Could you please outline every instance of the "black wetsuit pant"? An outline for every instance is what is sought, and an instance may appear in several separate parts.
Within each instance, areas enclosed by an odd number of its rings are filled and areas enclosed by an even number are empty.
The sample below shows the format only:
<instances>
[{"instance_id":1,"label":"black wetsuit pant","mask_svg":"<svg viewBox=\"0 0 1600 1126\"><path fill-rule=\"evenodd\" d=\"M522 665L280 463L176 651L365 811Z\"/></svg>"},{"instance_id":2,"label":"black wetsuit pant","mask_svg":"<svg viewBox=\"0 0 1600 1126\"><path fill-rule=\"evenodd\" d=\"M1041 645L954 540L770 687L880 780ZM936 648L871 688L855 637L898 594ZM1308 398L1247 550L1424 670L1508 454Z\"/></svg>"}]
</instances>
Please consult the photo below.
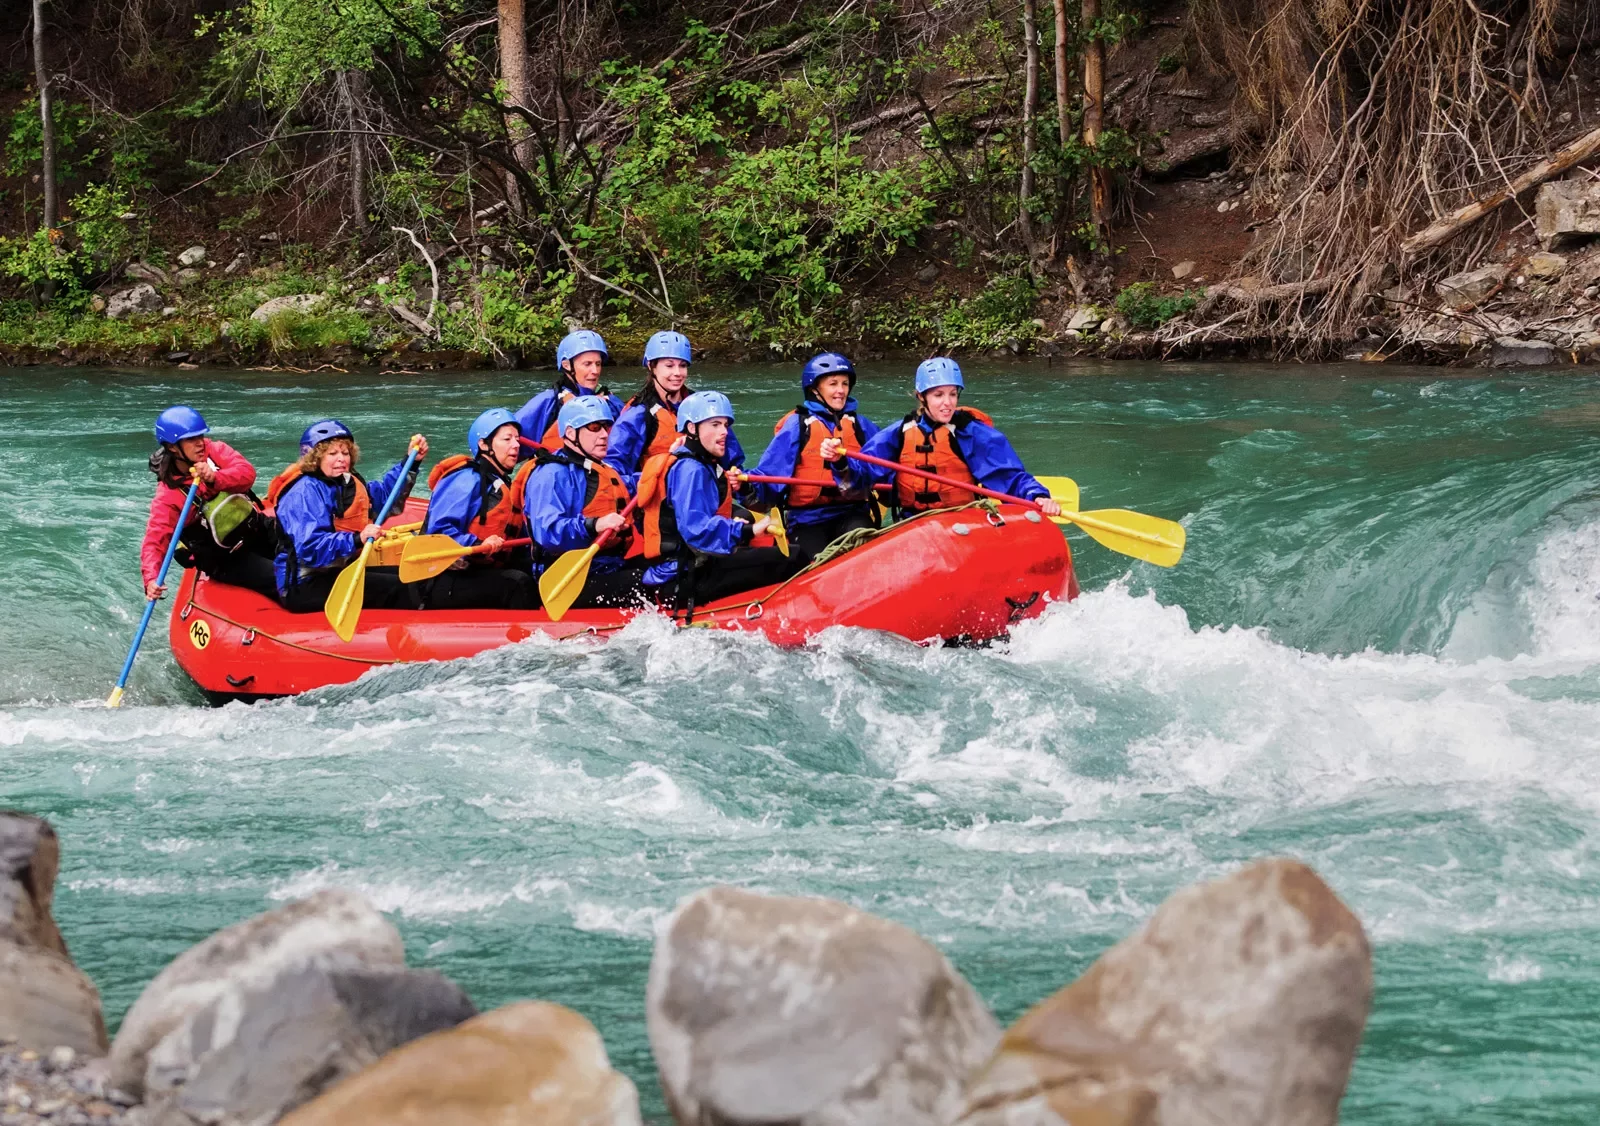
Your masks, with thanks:
<instances>
[{"instance_id":1,"label":"black wetsuit pant","mask_svg":"<svg viewBox=\"0 0 1600 1126\"><path fill-rule=\"evenodd\" d=\"M203 527L184 534L194 541L193 547L186 539L174 559L183 567L196 567L212 580L249 589L272 599L277 598L272 541L270 535L248 537L240 546L230 551L217 545Z\"/></svg>"},{"instance_id":2,"label":"black wetsuit pant","mask_svg":"<svg viewBox=\"0 0 1600 1126\"><path fill-rule=\"evenodd\" d=\"M447 570L424 584L424 609L434 610L492 609L501 610L531 610L539 604L537 588L531 573L518 567L471 566L462 570Z\"/></svg>"},{"instance_id":3,"label":"black wetsuit pant","mask_svg":"<svg viewBox=\"0 0 1600 1126\"><path fill-rule=\"evenodd\" d=\"M797 550L787 558L775 547L744 547L727 556L702 556L694 568L691 585L680 576L674 595L678 607L686 606L691 594L695 606L701 606L724 597L783 581L801 568L805 561Z\"/></svg>"},{"instance_id":4,"label":"black wetsuit pant","mask_svg":"<svg viewBox=\"0 0 1600 1126\"><path fill-rule=\"evenodd\" d=\"M853 505L826 520L810 523L791 521L787 528L792 550L808 563L835 540L849 532L863 528L872 528L877 526L873 520L869 509L864 505L857 506Z\"/></svg>"},{"instance_id":5,"label":"black wetsuit pant","mask_svg":"<svg viewBox=\"0 0 1600 1126\"><path fill-rule=\"evenodd\" d=\"M365 573L363 604L365 609L415 609L420 604L418 585L401 583L397 567L381 567L367 566ZM304 578L278 599L285 609L295 613L321 612L343 567L338 567L315 573Z\"/></svg>"},{"instance_id":6,"label":"black wetsuit pant","mask_svg":"<svg viewBox=\"0 0 1600 1126\"><path fill-rule=\"evenodd\" d=\"M646 564L642 558L636 557L618 570L600 571L592 568L582 591L572 604L572 608L619 608L645 604L648 600L641 584L642 577Z\"/></svg>"}]
</instances>

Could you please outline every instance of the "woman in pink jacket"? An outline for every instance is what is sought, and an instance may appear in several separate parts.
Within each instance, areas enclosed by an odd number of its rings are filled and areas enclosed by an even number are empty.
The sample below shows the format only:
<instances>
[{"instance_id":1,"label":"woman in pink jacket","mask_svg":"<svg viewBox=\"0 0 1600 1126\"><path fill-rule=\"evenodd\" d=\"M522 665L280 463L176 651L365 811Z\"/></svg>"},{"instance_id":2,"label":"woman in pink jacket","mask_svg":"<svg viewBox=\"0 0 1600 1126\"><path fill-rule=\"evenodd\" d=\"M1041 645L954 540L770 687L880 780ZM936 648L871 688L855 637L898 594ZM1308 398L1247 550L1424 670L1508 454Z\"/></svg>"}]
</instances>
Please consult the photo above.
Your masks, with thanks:
<instances>
[{"instance_id":1,"label":"woman in pink jacket","mask_svg":"<svg viewBox=\"0 0 1600 1126\"><path fill-rule=\"evenodd\" d=\"M257 474L253 464L225 443L206 437L210 428L196 409L177 404L163 411L156 420L155 435L160 445L148 464L158 480L141 549L141 570L146 599L161 597L165 589L155 581L169 542L176 533L183 541L177 560L184 566L194 565L214 579L256 590L271 597L275 592L270 527L257 510L251 490ZM224 494L239 494L250 502L250 518L229 528L221 543L205 512L208 504ZM196 473L202 482L187 525L181 530L176 527L190 483ZM218 515L217 528L224 522Z\"/></svg>"}]
</instances>

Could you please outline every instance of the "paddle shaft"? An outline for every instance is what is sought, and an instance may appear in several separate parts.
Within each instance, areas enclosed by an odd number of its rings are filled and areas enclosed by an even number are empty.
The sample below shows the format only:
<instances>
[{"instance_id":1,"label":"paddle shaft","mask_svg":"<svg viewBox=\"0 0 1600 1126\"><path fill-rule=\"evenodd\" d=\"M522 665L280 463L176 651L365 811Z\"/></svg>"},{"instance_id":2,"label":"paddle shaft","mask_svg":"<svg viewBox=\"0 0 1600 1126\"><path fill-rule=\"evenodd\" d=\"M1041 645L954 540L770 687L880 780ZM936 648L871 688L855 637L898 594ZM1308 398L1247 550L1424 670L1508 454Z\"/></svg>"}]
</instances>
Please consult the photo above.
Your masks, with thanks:
<instances>
[{"instance_id":1,"label":"paddle shaft","mask_svg":"<svg viewBox=\"0 0 1600 1126\"><path fill-rule=\"evenodd\" d=\"M357 581L351 583L336 614L329 614L330 621L342 619L347 612L351 601L358 590L364 590L364 574L366 566L376 540L372 539L365 542L356 561L349 566L357 568ZM409 450L400 475L372 523L381 526L386 519L405 486L406 481L418 457L418 449L413 445Z\"/></svg>"},{"instance_id":2,"label":"paddle shaft","mask_svg":"<svg viewBox=\"0 0 1600 1126\"><path fill-rule=\"evenodd\" d=\"M137 629L117 682L107 702L110 707L118 707L136 657L151 620L158 598L149 598L147 602L139 625ZM186 496L156 579L157 586L164 586L178 544L201 483L197 473Z\"/></svg>"},{"instance_id":3,"label":"paddle shaft","mask_svg":"<svg viewBox=\"0 0 1600 1126\"><path fill-rule=\"evenodd\" d=\"M545 598L546 602L556 601L558 597L580 574L586 577L589 562L624 529L628 527L631 516L640 499L636 494L619 514L623 519L623 523L600 534L592 545L585 549L577 565L572 568L562 582L556 585Z\"/></svg>"},{"instance_id":4,"label":"paddle shaft","mask_svg":"<svg viewBox=\"0 0 1600 1126\"><path fill-rule=\"evenodd\" d=\"M914 475L993 499L1014 503L1042 512L1040 505L1036 502L985 488L974 483L965 482L918 468L864 454L846 451L846 456L852 459ZM1113 525L1082 513L1062 510L1063 517L1087 527L1094 527L1145 543L1162 546L1173 546L1170 542L1162 537L1141 531Z\"/></svg>"},{"instance_id":5,"label":"paddle shaft","mask_svg":"<svg viewBox=\"0 0 1600 1126\"><path fill-rule=\"evenodd\" d=\"M827 487L827 483L794 477L754 474L745 473L741 470L741 476L749 481L766 484L778 484L790 486L800 486ZM887 484L875 484L874 489L887 491L894 487Z\"/></svg>"},{"instance_id":6,"label":"paddle shaft","mask_svg":"<svg viewBox=\"0 0 1600 1126\"><path fill-rule=\"evenodd\" d=\"M423 562L453 556L461 557L471 554L485 553L488 545L480 543L476 545L459 545L455 548L421 553L413 556L409 562ZM528 545L532 543L531 537L504 540L497 550Z\"/></svg>"}]
</instances>

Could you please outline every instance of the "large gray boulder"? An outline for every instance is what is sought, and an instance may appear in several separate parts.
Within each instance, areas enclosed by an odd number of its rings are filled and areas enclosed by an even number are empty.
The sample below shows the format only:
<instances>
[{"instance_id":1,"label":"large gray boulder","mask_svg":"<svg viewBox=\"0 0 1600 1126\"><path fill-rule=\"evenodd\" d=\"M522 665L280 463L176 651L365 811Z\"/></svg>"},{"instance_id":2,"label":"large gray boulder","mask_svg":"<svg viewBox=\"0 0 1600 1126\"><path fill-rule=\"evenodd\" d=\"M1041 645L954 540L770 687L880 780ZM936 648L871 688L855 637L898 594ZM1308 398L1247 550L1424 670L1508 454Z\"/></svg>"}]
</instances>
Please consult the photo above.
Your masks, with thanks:
<instances>
[{"instance_id":1,"label":"large gray boulder","mask_svg":"<svg viewBox=\"0 0 1600 1126\"><path fill-rule=\"evenodd\" d=\"M958 1126L1142 1126L1213 1123L1235 1126L1333 1126L1371 1003L1373 983L1369 946L1359 921L1309 867L1295 861L1277 859L1258 862L1229 877L1181 890L1168 899L1141 929L1109 950L1079 979L1036 1006L1007 1031L999 1051L972 1083Z\"/></svg>"},{"instance_id":2,"label":"large gray boulder","mask_svg":"<svg viewBox=\"0 0 1600 1126\"><path fill-rule=\"evenodd\" d=\"M1600 234L1600 183L1584 179L1547 182L1541 186L1535 200L1535 232L1547 247Z\"/></svg>"},{"instance_id":3,"label":"large gray boulder","mask_svg":"<svg viewBox=\"0 0 1600 1126\"><path fill-rule=\"evenodd\" d=\"M1547 366L1556 362L1556 350L1550 342L1513 337L1501 337L1495 339L1490 361L1492 366L1513 368Z\"/></svg>"},{"instance_id":4,"label":"large gray boulder","mask_svg":"<svg viewBox=\"0 0 1600 1126\"><path fill-rule=\"evenodd\" d=\"M113 294L106 299L105 315L109 319L117 320L140 314L159 312L163 306L162 298L156 289L147 281Z\"/></svg>"},{"instance_id":5,"label":"large gray boulder","mask_svg":"<svg viewBox=\"0 0 1600 1126\"><path fill-rule=\"evenodd\" d=\"M298 294L271 298L259 305L251 314L251 319L256 322L265 323L281 313L292 311L302 313L311 313L320 307L329 300L325 294Z\"/></svg>"},{"instance_id":6,"label":"large gray boulder","mask_svg":"<svg viewBox=\"0 0 1600 1126\"><path fill-rule=\"evenodd\" d=\"M960 1106L967 1075L993 1051L999 1027L975 992L938 950L906 928L832 900L768 896L717 886L683 900L657 941L648 979L646 1010L648 1033L670 1110L680 1124L782 1123L795 1126L942 1126Z\"/></svg>"},{"instance_id":7,"label":"large gray boulder","mask_svg":"<svg viewBox=\"0 0 1600 1126\"><path fill-rule=\"evenodd\" d=\"M1481 268L1452 275L1436 283L1436 292L1446 305L1457 308L1474 306L1486 299L1491 292L1503 282L1508 273L1508 267L1500 264L1492 264Z\"/></svg>"},{"instance_id":8,"label":"large gray boulder","mask_svg":"<svg viewBox=\"0 0 1600 1126\"><path fill-rule=\"evenodd\" d=\"M259 986L231 988L169 1033L150 1053L144 1084L149 1126L247 1126L270 1123L371 1064L396 1047L433 1032L451 1028L476 1015L476 1010L459 987L435 972L403 969L328 969L310 964L288 968Z\"/></svg>"},{"instance_id":9,"label":"large gray boulder","mask_svg":"<svg viewBox=\"0 0 1600 1126\"><path fill-rule=\"evenodd\" d=\"M64 1044L83 1056L103 1056L107 1043L99 995L91 981L74 965L51 912L54 885L59 866L59 841L52 827L43 818L16 811L0 811L0 1040L12 1040L41 1053Z\"/></svg>"},{"instance_id":10,"label":"large gray boulder","mask_svg":"<svg viewBox=\"0 0 1600 1126\"><path fill-rule=\"evenodd\" d=\"M261 986L285 969L303 965L372 969L404 966L404 949L396 928L360 894L340 889L330 889L225 928L178 956L148 985L125 1017L110 1052L110 1083L136 1096L143 1091L149 1053L162 1039L229 990Z\"/></svg>"}]
</instances>

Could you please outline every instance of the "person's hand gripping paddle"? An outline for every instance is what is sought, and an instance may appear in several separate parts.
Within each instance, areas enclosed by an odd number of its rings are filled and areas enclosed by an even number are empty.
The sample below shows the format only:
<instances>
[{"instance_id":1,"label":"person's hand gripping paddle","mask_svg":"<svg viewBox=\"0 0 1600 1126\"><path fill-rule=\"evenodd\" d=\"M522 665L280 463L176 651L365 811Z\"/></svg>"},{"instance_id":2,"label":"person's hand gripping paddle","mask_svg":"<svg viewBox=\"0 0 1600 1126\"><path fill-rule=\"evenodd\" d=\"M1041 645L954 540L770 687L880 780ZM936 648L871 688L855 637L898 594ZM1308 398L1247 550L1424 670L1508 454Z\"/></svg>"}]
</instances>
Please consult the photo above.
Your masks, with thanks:
<instances>
[{"instance_id":1,"label":"person's hand gripping paddle","mask_svg":"<svg viewBox=\"0 0 1600 1126\"><path fill-rule=\"evenodd\" d=\"M631 516L640 499L636 494L619 514L622 518L622 523L600 534L589 547L566 552L545 570L538 581L543 609L551 621L561 620L584 589L592 562L597 554L630 526Z\"/></svg>"},{"instance_id":2,"label":"person's hand gripping paddle","mask_svg":"<svg viewBox=\"0 0 1600 1126\"><path fill-rule=\"evenodd\" d=\"M377 540L366 540L356 560L347 566L336 579L325 605L325 614L331 626L343 642L350 642L358 626L363 604L366 569ZM373 523L381 526L403 490L406 481L419 456L419 447L413 439L400 475Z\"/></svg>"},{"instance_id":3,"label":"person's hand gripping paddle","mask_svg":"<svg viewBox=\"0 0 1600 1126\"><path fill-rule=\"evenodd\" d=\"M159 591L156 596L148 599L141 619L118 679L106 702L108 708L119 708L135 659L152 617L155 606L160 597ZM156 587L163 587L179 541L201 484L200 471L197 467L193 472L193 478L180 512L156 579Z\"/></svg>"}]
</instances>

